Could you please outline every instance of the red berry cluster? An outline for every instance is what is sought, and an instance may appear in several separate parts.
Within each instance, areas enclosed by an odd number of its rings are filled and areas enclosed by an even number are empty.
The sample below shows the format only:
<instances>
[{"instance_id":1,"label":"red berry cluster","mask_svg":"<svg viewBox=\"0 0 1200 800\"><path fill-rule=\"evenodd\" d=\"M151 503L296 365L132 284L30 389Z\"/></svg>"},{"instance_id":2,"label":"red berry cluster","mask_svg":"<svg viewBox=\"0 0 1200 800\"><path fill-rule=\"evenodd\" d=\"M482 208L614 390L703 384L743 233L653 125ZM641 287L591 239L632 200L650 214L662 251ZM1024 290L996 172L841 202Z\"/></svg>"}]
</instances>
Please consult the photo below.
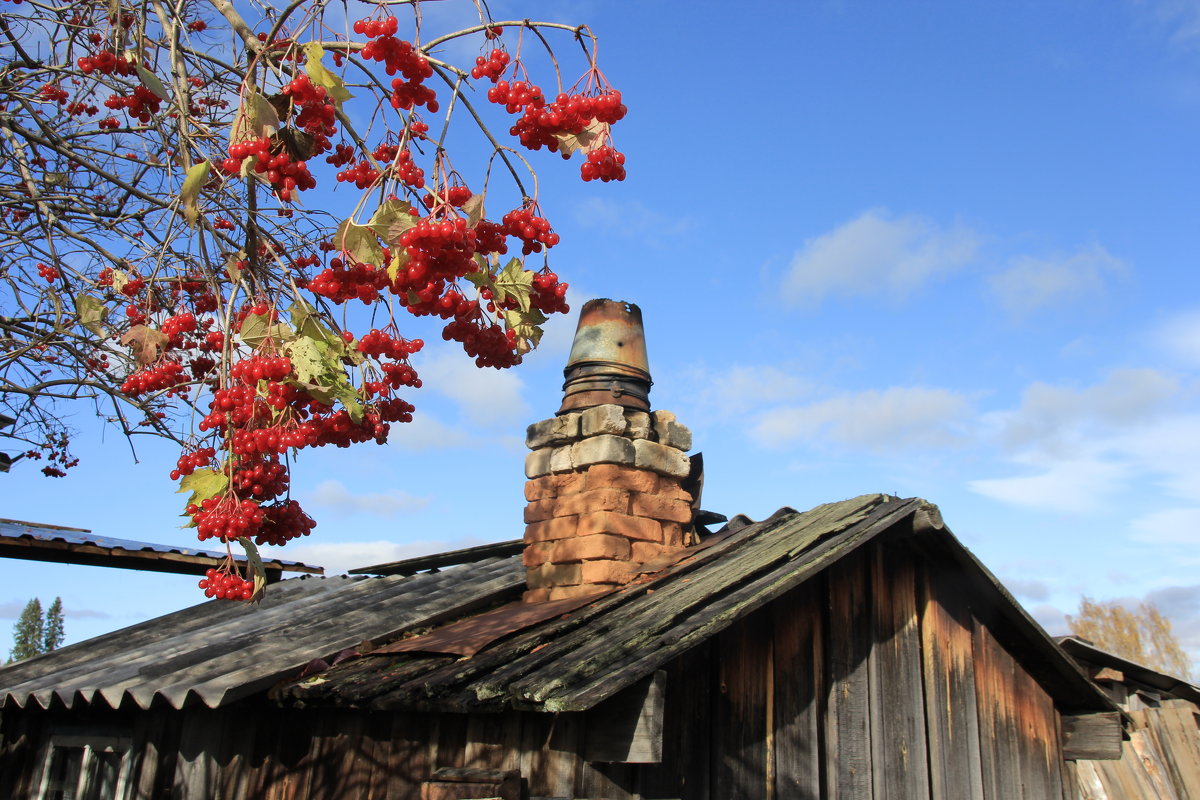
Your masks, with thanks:
<instances>
[{"instance_id":1,"label":"red berry cluster","mask_svg":"<svg viewBox=\"0 0 1200 800\"><path fill-rule=\"evenodd\" d=\"M161 99L145 86L136 86L130 95L116 93L110 96L104 103L105 107L114 110L124 109L130 116L145 124L150 122L152 115L157 114L161 105Z\"/></svg>"},{"instance_id":2,"label":"red berry cluster","mask_svg":"<svg viewBox=\"0 0 1200 800\"><path fill-rule=\"evenodd\" d=\"M132 74L135 70L134 64L126 60L123 55L118 55L108 50L104 50L91 55L80 57L77 61L78 66L84 75L89 75L93 72L98 72L105 75L113 75L126 76Z\"/></svg>"},{"instance_id":3,"label":"red berry cluster","mask_svg":"<svg viewBox=\"0 0 1200 800\"><path fill-rule=\"evenodd\" d=\"M177 468L170 473L171 480L178 480L182 477L193 474L196 469L211 463L216 453L215 449L209 446L190 451L185 451L179 458L177 462Z\"/></svg>"},{"instance_id":4,"label":"red berry cluster","mask_svg":"<svg viewBox=\"0 0 1200 800\"><path fill-rule=\"evenodd\" d=\"M257 503L250 499L238 500L231 495L204 499L200 505L190 504L185 512L192 517L198 530L198 537L202 542L214 537L225 543L236 541L238 538L254 536L262 525L263 512Z\"/></svg>"},{"instance_id":5,"label":"red berry cluster","mask_svg":"<svg viewBox=\"0 0 1200 800\"><path fill-rule=\"evenodd\" d=\"M206 597L212 598L238 600L248 600L252 598L254 593L254 582L243 579L239 576L231 573L225 569L220 570L211 568L206 571L206 577L198 582L199 588L203 589Z\"/></svg>"},{"instance_id":6,"label":"red berry cluster","mask_svg":"<svg viewBox=\"0 0 1200 800\"><path fill-rule=\"evenodd\" d=\"M521 239L523 243L522 252L528 254L541 251L543 247L552 247L560 241L559 235L553 232L549 221L540 215L536 203L531 202L520 208L509 212L502 217L503 230L508 235Z\"/></svg>"},{"instance_id":7,"label":"red berry cluster","mask_svg":"<svg viewBox=\"0 0 1200 800\"><path fill-rule=\"evenodd\" d=\"M412 43L395 37L399 22L394 16L380 20L358 20L354 25L355 32L367 36L370 40L361 51L362 58L384 63L387 75L401 75L393 79L390 101L394 109L409 109L423 105L431 112L436 112L439 108L434 91L422 83L433 75L433 70L428 61Z\"/></svg>"},{"instance_id":8,"label":"red berry cluster","mask_svg":"<svg viewBox=\"0 0 1200 800\"><path fill-rule=\"evenodd\" d=\"M37 263L38 275L48 283L52 283L61 277L59 270L52 266L47 265L43 263Z\"/></svg>"},{"instance_id":9,"label":"red berry cluster","mask_svg":"<svg viewBox=\"0 0 1200 800\"><path fill-rule=\"evenodd\" d=\"M314 188L317 183L308 170L306 160L293 161L290 155L281 146L276 153L270 137L261 137L231 144L228 149L229 157L222 162L222 169L229 175L239 174L245 160L252 157L256 159L253 169L270 184L281 201L288 202L294 200L296 192Z\"/></svg>"},{"instance_id":10,"label":"red berry cluster","mask_svg":"<svg viewBox=\"0 0 1200 800\"><path fill-rule=\"evenodd\" d=\"M68 93L56 84L46 83L40 89L38 95L39 99L48 102L56 102L61 105L66 105L69 96Z\"/></svg>"},{"instance_id":11,"label":"red berry cluster","mask_svg":"<svg viewBox=\"0 0 1200 800\"><path fill-rule=\"evenodd\" d=\"M585 182L598 179L605 183L614 180L621 181L625 179L626 175L624 154L609 146L602 146L588 151L586 162L581 165L581 177Z\"/></svg>"},{"instance_id":12,"label":"red berry cluster","mask_svg":"<svg viewBox=\"0 0 1200 800\"><path fill-rule=\"evenodd\" d=\"M255 538L255 544L282 545L293 539L308 535L316 525L295 500L289 500L285 502L267 509L264 514L264 523L261 531Z\"/></svg>"},{"instance_id":13,"label":"red berry cluster","mask_svg":"<svg viewBox=\"0 0 1200 800\"><path fill-rule=\"evenodd\" d=\"M472 78L478 79L485 77L493 82L497 82L509 64L509 56L506 51L496 48L491 51L486 58L482 56L476 57L476 64L471 71Z\"/></svg>"},{"instance_id":14,"label":"red berry cluster","mask_svg":"<svg viewBox=\"0 0 1200 800\"><path fill-rule=\"evenodd\" d=\"M133 397L137 397L173 387L177 387L184 379L182 365L177 361L169 360L146 368L130 375L121 385L121 391ZM186 387L176 392L181 395L186 394Z\"/></svg>"}]
</instances>

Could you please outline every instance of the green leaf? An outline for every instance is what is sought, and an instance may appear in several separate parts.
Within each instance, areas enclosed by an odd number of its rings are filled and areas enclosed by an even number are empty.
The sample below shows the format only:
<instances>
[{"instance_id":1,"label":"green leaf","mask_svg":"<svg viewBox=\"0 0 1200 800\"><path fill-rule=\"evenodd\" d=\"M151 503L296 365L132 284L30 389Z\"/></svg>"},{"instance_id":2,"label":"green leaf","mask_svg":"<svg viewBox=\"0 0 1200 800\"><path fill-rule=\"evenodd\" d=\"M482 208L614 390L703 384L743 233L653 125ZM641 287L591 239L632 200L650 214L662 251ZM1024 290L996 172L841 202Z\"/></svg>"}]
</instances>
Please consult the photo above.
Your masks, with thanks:
<instances>
[{"instance_id":1,"label":"green leaf","mask_svg":"<svg viewBox=\"0 0 1200 800\"><path fill-rule=\"evenodd\" d=\"M463 276L466 280L475 285L477 289L492 289L494 293L495 287L490 274L483 270L482 272L468 273Z\"/></svg>"},{"instance_id":2,"label":"green leaf","mask_svg":"<svg viewBox=\"0 0 1200 800\"><path fill-rule=\"evenodd\" d=\"M136 71L142 83L156 96L161 100L169 102L171 98L166 88L159 78L147 69L140 62L135 65Z\"/></svg>"},{"instance_id":3,"label":"green leaf","mask_svg":"<svg viewBox=\"0 0 1200 800\"><path fill-rule=\"evenodd\" d=\"M360 400L360 396L357 390L347 382L336 386L333 393L336 398L341 402L353 422L357 424L361 422L363 418L363 407Z\"/></svg>"},{"instance_id":4,"label":"green leaf","mask_svg":"<svg viewBox=\"0 0 1200 800\"><path fill-rule=\"evenodd\" d=\"M261 595L267 584L265 567L257 548L248 537L241 537L237 540L243 547L246 553L248 569L252 577L254 595L251 599L261 599Z\"/></svg>"},{"instance_id":5,"label":"green leaf","mask_svg":"<svg viewBox=\"0 0 1200 800\"><path fill-rule=\"evenodd\" d=\"M111 273L111 278L112 288L114 292L120 293L124 287L128 284L130 279L127 273L122 270L114 268Z\"/></svg>"},{"instance_id":6,"label":"green leaf","mask_svg":"<svg viewBox=\"0 0 1200 800\"><path fill-rule=\"evenodd\" d=\"M329 382L328 380L322 381L322 377L330 373L330 355L328 346L313 338L301 336L289 344L288 351L297 379L302 382L320 384ZM340 364L334 367L340 370Z\"/></svg>"},{"instance_id":7,"label":"green leaf","mask_svg":"<svg viewBox=\"0 0 1200 800\"><path fill-rule=\"evenodd\" d=\"M467 221L468 227L473 227L485 217L484 203L484 199L482 195L473 194L463 205L462 209L467 215Z\"/></svg>"},{"instance_id":8,"label":"green leaf","mask_svg":"<svg viewBox=\"0 0 1200 800\"><path fill-rule=\"evenodd\" d=\"M337 229L333 241L336 247L347 253L358 262L378 267L383 263L383 251L375 234L370 227L357 224L350 220L345 220Z\"/></svg>"},{"instance_id":9,"label":"green leaf","mask_svg":"<svg viewBox=\"0 0 1200 800\"><path fill-rule=\"evenodd\" d=\"M230 128L230 144L272 135L280 128L281 122L277 111L268 98L258 92L254 92L244 97ZM243 166L248 162L253 159L247 159Z\"/></svg>"},{"instance_id":10,"label":"green leaf","mask_svg":"<svg viewBox=\"0 0 1200 800\"><path fill-rule=\"evenodd\" d=\"M211 166L210 162L206 160L191 167L188 171L182 187L180 195L184 210L185 217L190 225L194 227L199 217L199 211L198 200L200 189L207 180L210 172Z\"/></svg>"},{"instance_id":11,"label":"green leaf","mask_svg":"<svg viewBox=\"0 0 1200 800\"><path fill-rule=\"evenodd\" d=\"M538 309L531 308L528 312L523 313L517 310L504 310L502 314L506 327L516 332L517 340L517 351L522 355L537 347L543 335L543 331L540 325L548 320Z\"/></svg>"},{"instance_id":12,"label":"green leaf","mask_svg":"<svg viewBox=\"0 0 1200 800\"><path fill-rule=\"evenodd\" d=\"M98 336L105 336L104 320L108 311L102 301L90 295L78 295L75 301L76 312L80 323L85 329Z\"/></svg>"},{"instance_id":13,"label":"green leaf","mask_svg":"<svg viewBox=\"0 0 1200 800\"><path fill-rule=\"evenodd\" d=\"M406 249L398 247L393 250L393 256L389 264L387 272L390 281L394 282L398 279L400 272L406 268L409 261L411 260Z\"/></svg>"},{"instance_id":14,"label":"green leaf","mask_svg":"<svg viewBox=\"0 0 1200 800\"><path fill-rule=\"evenodd\" d=\"M249 314L243 321L239 330L239 334L242 341L253 349L257 349L268 337L270 325L268 315L260 314Z\"/></svg>"},{"instance_id":15,"label":"green leaf","mask_svg":"<svg viewBox=\"0 0 1200 800\"><path fill-rule=\"evenodd\" d=\"M509 297L513 298L517 301L519 310L526 313L530 311L530 299L534 275L532 271L524 270L520 259L513 257L507 264L501 273L496 276L494 283L498 304L505 303Z\"/></svg>"},{"instance_id":16,"label":"green leaf","mask_svg":"<svg viewBox=\"0 0 1200 800\"><path fill-rule=\"evenodd\" d=\"M609 129L609 125L593 119L580 134L554 134L559 146L559 152L566 156L571 156L574 152L581 150L585 153L589 152Z\"/></svg>"},{"instance_id":17,"label":"green leaf","mask_svg":"<svg viewBox=\"0 0 1200 800\"><path fill-rule=\"evenodd\" d=\"M391 246L396 246L404 233L415 226L418 218L407 212L412 207L410 203L396 199L390 198L383 203L374 213L366 226Z\"/></svg>"},{"instance_id":18,"label":"green leaf","mask_svg":"<svg viewBox=\"0 0 1200 800\"><path fill-rule=\"evenodd\" d=\"M180 487L176 493L191 492L187 505L200 505L203 501L223 494L228 486L229 478L225 473L208 468L197 469L190 475L184 476L180 482Z\"/></svg>"},{"instance_id":19,"label":"green leaf","mask_svg":"<svg viewBox=\"0 0 1200 800\"><path fill-rule=\"evenodd\" d=\"M326 69L322 63L324 48L317 42L309 42L303 46L306 61L305 69L312 82L325 88L339 110L343 102L353 97L346 89L344 83L340 77Z\"/></svg>"}]
</instances>

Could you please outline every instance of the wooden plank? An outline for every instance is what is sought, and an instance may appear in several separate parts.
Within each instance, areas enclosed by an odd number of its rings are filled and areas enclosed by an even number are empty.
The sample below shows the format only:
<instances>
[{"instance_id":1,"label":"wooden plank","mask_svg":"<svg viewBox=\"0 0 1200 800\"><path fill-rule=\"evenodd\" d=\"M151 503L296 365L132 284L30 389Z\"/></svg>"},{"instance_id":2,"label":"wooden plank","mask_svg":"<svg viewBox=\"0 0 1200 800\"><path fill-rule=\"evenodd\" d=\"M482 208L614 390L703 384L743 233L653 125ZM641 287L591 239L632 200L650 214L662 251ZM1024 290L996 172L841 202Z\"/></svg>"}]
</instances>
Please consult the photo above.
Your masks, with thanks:
<instances>
[{"instance_id":1,"label":"wooden plank","mask_svg":"<svg viewBox=\"0 0 1200 800\"><path fill-rule=\"evenodd\" d=\"M1012 794L1006 794L1006 787L1017 777L1011 758L1006 758L1004 752L1006 732L1002 720L1004 696L1003 691L1003 677L997 674L1003 665L997 663L996 650L986 628L975 621L972 635L975 691L978 720L980 759L983 794L984 800L1007 800Z\"/></svg>"},{"instance_id":2,"label":"wooden plank","mask_svg":"<svg viewBox=\"0 0 1200 800\"><path fill-rule=\"evenodd\" d=\"M767 733L770 723L767 717L768 664L772 661L770 609L763 609L736 623L717 637L719 680L716 702L716 738L714 795L729 800L760 800L767 795Z\"/></svg>"},{"instance_id":3,"label":"wooden plank","mask_svg":"<svg viewBox=\"0 0 1200 800\"><path fill-rule=\"evenodd\" d=\"M431 765L433 769L448 767L460 767L464 766L467 737L468 714L443 713L438 715L439 723L438 728L436 757Z\"/></svg>"},{"instance_id":4,"label":"wooden plank","mask_svg":"<svg viewBox=\"0 0 1200 800\"><path fill-rule=\"evenodd\" d=\"M42 715L20 710L11 710L6 713L0 713L0 788L10 792L15 797L34 796L34 787L30 786L40 765L38 754L43 737L41 721Z\"/></svg>"},{"instance_id":5,"label":"wooden plank","mask_svg":"<svg viewBox=\"0 0 1200 800\"><path fill-rule=\"evenodd\" d=\"M812 581L793 590L772 604L774 711L772 722L774 734L774 795L781 800L820 800L822 786L821 763L821 699L824 694L824 634L822 610L825 601L819 581Z\"/></svg>"},{"instance_id":6,"label":"wooden plank","mask_svg":"<svg viewBox=\"0 0 1200 800\"><path fill-rule=\"evenodd\" d=\"M1095 760L1108 760L1121 758L1123 733L1120 712L1099 712L1088 714L1062 714L1063 758L1070 760L1088 759Z\"/></svg>"},{"instance_id":7,"label":"wooden plank","mask_svg":"<svg viewBox=\"0 0 1200 800\"><path fill-rule=\"evenodd\" d=\"M221 739L221 714L207 708L196 708L182 713L182 727L175 770L174 788L171 794L172 800L213 800L213 786L216 781L217 771L213 750L219 746Z\"/></svg>"},{"instance_id":8,"label":"wooden plank","mask_svg":"<svg viewBox=\"0 0 1200 800\"><path fill-rule=\"evenodd\" d=\"M387 777L387 792L385 796L390 800L397 798L414 798L418 796L420 783L430 777L434 768L435 754L432 743L436 741L441 715L433 715L409 713L395 713L390 715L391 733L379 762L379 768L385 772Z\"/></svg>"},{"instance_id":9,"label":"wooden plank","mask_svg":"<svg viewBox=\"0 0 1200 800\"><path fill-rule=\"evenodd\" d=\"M635 793L634 785L636 765L621 763L591 763L581 758L578 763L579 769L576 780L576 793L571 797L584 798L602 798L606 800L633 800L641 797Z\"/></svg>"},{"instance_id":10,"label":"wooden plank","mask_svg":"<svg viewBox=\"0 0 1200 800\"><path fill-rule=\"evenodd\" d=\"M922 579L920 634L922 646L922 663L931 797L935 800L983 800L983 790L979 722L976 699L973 654L973 625L971 615L964 603L965 594L957 573L946 569L936 562L926 559L919 569Z\"/></svg>"},{"instance_id":11,"label":"wooden plank","mask_svg":"<svg viewBox=\"0 0 1200 800\"><path fill-rule=\"evenodd\" d=\"M920 634L918 621L916 569L911 551L903 544L876 539L864 552L869 558L874 646L870 662L870 701L872 720L872 770L874 794L877 800L918 800L931 797L926 739Z\"/></svg>"},{"instance_id":12,"label":"wooden plank","mask_svg":"<svg viewBox=\"0 0 1200 800\"><path fill-rule=\"evenodd\" d=\"M716 676L713 641L708 641L663 666L667 676L665 685L663 755L661 763L640 765L638 790L646 798L683 798L687 800L710 800L713 759L710 755L715 727L713 720L713 691Z\"/></svg>"},{"instance_id":13,"label":"wooden plank","mask_svg":"<svg viewBox=\"0 0 1200 800\"><path fill-rule=\"evenodd\" d=\"M1014 685L1017 701L1019 733L1023 733L1023 752L1026 758L1021 773L1026 776L1026 789L1028 797L1060 797L1063 793L1063 776L1065 769L1061 741L1061 722L1052 699L1020 662L1015 662Z\"/></svg>"},{"instance_id":14,"label":"wooden plank","mask_svg":"<svg viewBox=\"0 0 1200 800\"><path fill-rule=\"evenodd\" d=\"M549 720L538 732L541 745L533 755L529 780L530 794L551 797L575 797L576 774L579 761L578 752L582 737L582 713L561 713L548 716Z\"/></svg>"},{"instance_id":15,"label":"wooden plank","mask_svg":"<svg viewBox=\"0 0 1200 800\"><path fill-rule=\"evenodd\" d=\"M505 760L505 714L481 713L469 715L466 728L463 763L463 767L474 770L496 770L501 769Z\"/></svg>"},{"instance_id":16,"label":"wooden plank","mask_svg":"<svg viewBox=\"0 0 1200 800\"><path fill-rule=\"evenodd\" d=\"M828 786L827 796L839 800L870 800L873 796L870 715L869 662L873 640L866 565L860 551L831 566L825 574L829 599L826 718L825 723L825 773Z\"/></svg>"},{"instance_id":17,"label":"wooden plank","mask_svg":"<svg viewBox=\"0 0 1200 800\"><path fill-rule=\"evenodd\" d=\"M662 761L663 718L666 672L658 669L654 674L623 690L586 713L584 757L589 762L654 763Z\"/></svg>"}]
</instances>

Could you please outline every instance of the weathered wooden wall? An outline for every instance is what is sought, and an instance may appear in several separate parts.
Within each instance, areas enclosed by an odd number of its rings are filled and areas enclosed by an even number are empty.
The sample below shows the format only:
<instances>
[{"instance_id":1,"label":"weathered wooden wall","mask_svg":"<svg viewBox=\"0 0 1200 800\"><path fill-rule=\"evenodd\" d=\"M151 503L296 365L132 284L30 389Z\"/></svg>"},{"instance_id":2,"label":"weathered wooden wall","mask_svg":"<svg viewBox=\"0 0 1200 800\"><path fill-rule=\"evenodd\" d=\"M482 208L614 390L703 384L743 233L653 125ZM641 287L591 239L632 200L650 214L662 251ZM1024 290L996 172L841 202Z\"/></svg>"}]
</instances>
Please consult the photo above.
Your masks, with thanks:
<instances>
[{"instance_id":1,"label":"weathered wooden wall","mask_svg":"<svg viewBox=\"0 0 1200 800\"><path fill-rule=\"evenodd\" d=\"M0 796L27 797L38 746L52 725L70 724L131 725L136 742L135 797L180 800L322 800L326 798L416 800L421 783L438 767L519 768L534 796L596 798L683 798L687 800L921 800L1059 800L1074 793L1065 783L1057 714L1049 697L971 609L971 589L955 571L899 542L878 541L852 554L820 575L666 666L663 759L659 764L604 764L585 761L589 718L584 714L402 714L320 709L278 710L261 701L214 711L206 709L71 713L4 712L0 760Z\"/></svg>"}]
</instances>

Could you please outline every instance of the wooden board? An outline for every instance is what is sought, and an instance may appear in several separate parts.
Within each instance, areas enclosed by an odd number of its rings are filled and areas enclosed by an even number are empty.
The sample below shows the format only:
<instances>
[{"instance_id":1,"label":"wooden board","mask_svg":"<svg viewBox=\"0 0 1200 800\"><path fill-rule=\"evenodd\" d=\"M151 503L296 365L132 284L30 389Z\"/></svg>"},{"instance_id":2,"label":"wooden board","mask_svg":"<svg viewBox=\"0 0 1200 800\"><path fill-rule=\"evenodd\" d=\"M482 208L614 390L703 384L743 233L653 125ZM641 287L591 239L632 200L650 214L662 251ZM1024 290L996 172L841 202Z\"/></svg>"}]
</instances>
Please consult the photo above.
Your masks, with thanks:
<instances>
[{"instance_id":1,"label":"wooden board","mask_svg":"<svg viewBox=\"0 0 1200 800\"><path fill-rule=\"evenodd\" d=\"M973 666L973 626L971 616L963 601L965 595L956 572L945 568L937 562L926 559L920 570L922 581L920 630L922 643L922 661L928 753L930 766L930 793L933 800L983 800L982 768L980 758L980 736Z\"/></svg>"},{"instance_id":2,"label":"wooden board","mask_svg":"<svg viewBox=\"0 0 1200 800\"><path fill-rule=\"evenodd\" d=\"M873 618L874 647L870 662L870 701L872 721L872 754L874 794L876 800L920 800L931 797L926 739L920 632L918 620L916 567L909 548L899 543L876 540L868 548Z\"/></svg>"},{"instance_id":3,"label":"wooden board","mask_svg":"<svg viewBox=\"0 0 1200 800\"><path fill-rule=\"evenodd\" d=\"M773 657L774 711L773 715L774 753L774 796L780 800L820 800L822 787L821 724L824 693L824 628L822 611L825 601L819 581L812 581L797 588L772 604L774 646Z\"/></svg>"},{"instance_id":4,"label":"wooden board","mask_svg":"<svg viewBox=\"0 0 1200 800\"><path fill-rule=\"evenodd\" d=\"M769 609L764 609L739 621L719 635L716 642L719 678L715 709L714 796L728 800L760 800L768 795L768 762L773 769L773 752L769 752L768 683L772 652L771 621Z\"/></svg>"},{"instance_id":5,"label":"wooden board","mask_svg":"<svg viewBox=\"0 0 1200 800\"><path fill-rule=\"evenodd\" d=\"M831 566L825 573L829 603L827 662L827 713L825 723L825 772L828 785L828 797L835 800L870 800L873 796L869 666L873 637L871 628L872 618L865 562L860 551Z\"/></svg>"},{"instance_id":6,"label":"wooden board","mask_svg":"<svg viewBox=\"0 0 1200 800\"><path fill-rule=\"evenodd\" d=\"M709 800L710 796L713 759L709 756L713 741L712 695L716 676L712 642L708 641L666 664L663 732L663 757L661 763L641 765L638 772L640 793L647 798L682 798L686 800Z\"/></svg>"}]
</instances>

